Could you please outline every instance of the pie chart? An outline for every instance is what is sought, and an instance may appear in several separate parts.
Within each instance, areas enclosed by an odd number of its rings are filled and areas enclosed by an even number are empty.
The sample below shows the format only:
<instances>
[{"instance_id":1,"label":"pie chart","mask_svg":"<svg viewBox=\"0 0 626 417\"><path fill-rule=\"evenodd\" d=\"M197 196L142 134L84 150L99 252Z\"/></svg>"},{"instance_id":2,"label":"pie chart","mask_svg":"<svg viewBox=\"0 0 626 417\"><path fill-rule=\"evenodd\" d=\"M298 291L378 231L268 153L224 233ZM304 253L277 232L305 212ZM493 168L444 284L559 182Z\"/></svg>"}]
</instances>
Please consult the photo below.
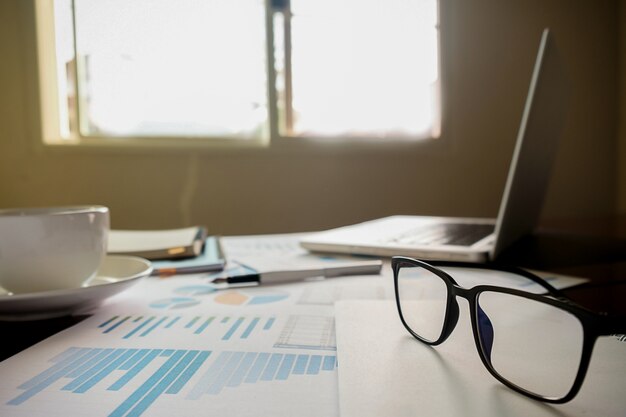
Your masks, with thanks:
<instances>
[{"instance_id":1,"label":"pie chart","mask_svg":"<svg viewBox=\"0 0 626 417\"><path fill-rule=\"evenodd\" d=\"M172 297L158 300L150 303L150 307L158 309L181 309L191 307L200 304L199 300L189 297Z\"/></svg>"},{"instance_id":2,"label":"pie chart","mask_svg":"<svg viewBox=\"0 0 626 417\"><path fill-rule=\"evenodd\" d=\"M289 294L285 292L275 291L262 292L254 291L242 291L238 290L236 291L229 291L218 294L214 299L216 303L228 305L235 305L239 306L246 305L248 306L266 304L282 301L288 298Z\"/></svg>"}]
</instances>

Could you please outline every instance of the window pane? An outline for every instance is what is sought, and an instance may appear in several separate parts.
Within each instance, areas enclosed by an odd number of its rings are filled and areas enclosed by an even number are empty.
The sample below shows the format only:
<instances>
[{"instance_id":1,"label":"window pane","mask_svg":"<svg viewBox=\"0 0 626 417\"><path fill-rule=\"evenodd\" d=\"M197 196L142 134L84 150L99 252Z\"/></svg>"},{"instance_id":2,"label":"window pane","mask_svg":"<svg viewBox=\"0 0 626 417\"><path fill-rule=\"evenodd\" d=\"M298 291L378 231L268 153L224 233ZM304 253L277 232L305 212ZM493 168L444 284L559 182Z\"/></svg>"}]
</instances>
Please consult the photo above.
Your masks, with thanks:
<instances>
[{"instance_id":1,"label":"window pane","mask_svg":"<svg viewBox=\"0 0 626 417\"><path fill-rule=\"evenodd\" d=\"M167 0L76 0L75 4L77 48L79 63L81 132L86 135L181 136L227 136L243 138L253 138L266 135L268 122L265 26L265 8L263 0L187 0L183 2Z\"/></svg>"},{"instance_id":2,"label":"window pane","mask_svg":"<svg viewBox=\"0 0 626 417\"><path fill-rule=\"evenodd\" d=\"M292 133L296 135L410 136L438 135L438 61L437 0L291 0L293 17L291 21L293 121Z\"/></svg>"},{"instance_id":3,"label":"window pane","mask_svg":"<svg viewBox=\"0 0 626 417\"><path fill-rule=\"evenodd\" d=\"M74 59L74 45L71 0L56 0L54 4L55 34L56 62L57 86L57 103L59 111L59 133L61 138L68 138L70 135L70 131L76 129L76 122L70 109L75 105L74 96L74 89L72 72L73 68L71 64Z\"/></svg>"}]
</instances>

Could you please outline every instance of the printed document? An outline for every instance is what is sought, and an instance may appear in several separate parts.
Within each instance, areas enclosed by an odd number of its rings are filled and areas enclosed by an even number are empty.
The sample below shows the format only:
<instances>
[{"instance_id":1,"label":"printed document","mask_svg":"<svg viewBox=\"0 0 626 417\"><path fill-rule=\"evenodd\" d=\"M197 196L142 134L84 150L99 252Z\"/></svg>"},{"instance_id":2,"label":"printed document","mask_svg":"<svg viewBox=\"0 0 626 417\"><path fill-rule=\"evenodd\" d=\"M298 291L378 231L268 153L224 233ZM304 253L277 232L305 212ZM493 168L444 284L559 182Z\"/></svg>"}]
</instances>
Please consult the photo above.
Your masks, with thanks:
<instances>
[{"instance_id":1,"label":"printed document","mask_svg":"<svg viewBox=\"0 0 626 417\"><path fill-rule=\"evenodd\" d=\"M334 322L334 301L344 298L392 298L391 280L380 276L334 278L329 280L274 286L244 287L216 291L203 274L161 278L151 277L112 299L88 319L0 363L0 416L84 416L86 412L92 416L197 416L215 415L246 416L338 416L336 341Z\"/></svg>"},{"instance_id":2,"label":"printed document","mask_svg":"<svg viewBox=\"0 0 626 417\"><path fill-rule=\"evenodd\" d=\"M467 303L460 301L460 314L457 326L448 340L436 347L430 347L414 339L402 326L394 301L339 301L336 305L337 341L338 347L340 416L345 417L404 417L427 416L450 417L474 416L491 417L576 417L589 416L622 417L626 409L626 397L624 393L624 376L626 372L626 342L615 336L601 338L597 341L588 373L580 392L571 402L561 405L550 405L524 397L501 384L485 369L477 353L469 321ZM541 343L551 343L544 339Z\"/></svg>"}]
</instances>

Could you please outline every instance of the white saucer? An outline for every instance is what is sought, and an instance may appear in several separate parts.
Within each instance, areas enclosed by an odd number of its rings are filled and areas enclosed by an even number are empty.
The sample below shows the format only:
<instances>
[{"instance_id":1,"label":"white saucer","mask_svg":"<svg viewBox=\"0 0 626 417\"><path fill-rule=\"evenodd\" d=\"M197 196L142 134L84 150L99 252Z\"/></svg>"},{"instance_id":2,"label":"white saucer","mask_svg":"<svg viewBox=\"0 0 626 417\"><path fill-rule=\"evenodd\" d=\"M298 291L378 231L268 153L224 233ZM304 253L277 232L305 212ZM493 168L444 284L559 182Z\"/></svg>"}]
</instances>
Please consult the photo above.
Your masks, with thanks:
<instances>
[{"instance_id":1,"label":"white saucer","mask_svg":"<svg viewBox=\"0 0 626 417\"><path fill-rule=\"evenodd\" d=\"M105 299L123 291L136 283L142 278L150 275L152 267L149 261L137 257L108 255L99 269L97 276L89 282L88 286L70 289L7 295L0 295L0 320L32 320L64 316L80 310L95 307Z\"/></svg>"}]
</instances>

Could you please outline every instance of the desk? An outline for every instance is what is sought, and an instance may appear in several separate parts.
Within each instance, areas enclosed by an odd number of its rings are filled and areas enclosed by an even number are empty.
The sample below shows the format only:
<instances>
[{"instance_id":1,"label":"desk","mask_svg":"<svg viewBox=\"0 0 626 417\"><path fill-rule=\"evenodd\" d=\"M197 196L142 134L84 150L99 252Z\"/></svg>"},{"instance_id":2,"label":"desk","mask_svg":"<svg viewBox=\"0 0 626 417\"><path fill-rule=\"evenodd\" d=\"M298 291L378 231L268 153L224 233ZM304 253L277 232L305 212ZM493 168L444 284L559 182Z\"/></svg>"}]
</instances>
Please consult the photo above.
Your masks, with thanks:
<instances>
[{"instance_id":1,"label":"desk","mask_svg":"<svg viewBox=\"0 0 626 417\"><path fill-rule=\"evenodd\" d=\"M502 254L500 262L569 275L590 278L590 283L566 290L566 294L582 305L596 311L603 311L613 314L626 314L626 240L619 236L610 236L594 234L579 235L565 234L556 229L545 228L533 236L521 240ZM0 346L0 361L5 359L48 337L85 319L88 316L74 316L46 320L23 322L0 322L0 331L3 335L3 340ZM625 230L607 227L602 232Z\"/></svg>"},{"instance_id":2,"label":"desk","mask_svg":"<svg viewBox=\"0 0 626 417\"><path fill-rule=\"evenodd\" d=\"M543 227L535 234L521 239L501 254L499 262L533 269L549 271L561 274L588 278L590 282L564 291L566 295L578 303L592 310L617 315L626 315L626 242L626 219L617 223L598 221L598 226L591 227L589 222L578 222L582 234L564 232L563 223L556 227ZM573 226L569 224L565 230L571 230Z\"/></svg>"}]
</instances>

